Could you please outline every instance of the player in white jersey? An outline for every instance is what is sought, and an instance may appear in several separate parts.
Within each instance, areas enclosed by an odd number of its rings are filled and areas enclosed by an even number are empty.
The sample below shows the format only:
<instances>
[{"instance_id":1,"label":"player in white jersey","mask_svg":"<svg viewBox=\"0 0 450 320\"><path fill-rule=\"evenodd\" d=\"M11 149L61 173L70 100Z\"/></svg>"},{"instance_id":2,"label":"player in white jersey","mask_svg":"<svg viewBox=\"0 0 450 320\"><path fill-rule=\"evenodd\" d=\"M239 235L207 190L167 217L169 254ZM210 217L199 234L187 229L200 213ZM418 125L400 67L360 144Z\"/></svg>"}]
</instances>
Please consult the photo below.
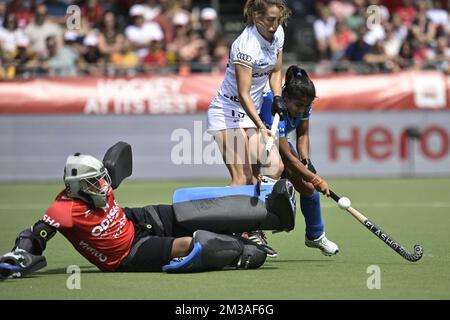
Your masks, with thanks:
<instances>
[{"instance_id":1,"label":"player in white jersey","mask_svg":"<svg viewBox=\"0 0 450 320\"><path fill-rule=\"evenodd\" d=\"M282 62L282 50L284 42L284 32L282 26L289 16L290 12L283 0L248 0L245 5L244 12L247 25L245 29L232 45L225 78L208 110L208 130L215 138L231 176L230 186L255 184L259 173L258 159L253 155L250 147L259 144L260 139L264 142L269 137L270 132L259 117L259 113L263 99L263 89L269 84L274 96L281 96L282 74L281 68ZM275 110L284 110L282 105L275 104ZM278 158L273 160L281 164L281 160L278 154ZM276 101L284 102L280 99Z\"/></svg>"}]
</instances>

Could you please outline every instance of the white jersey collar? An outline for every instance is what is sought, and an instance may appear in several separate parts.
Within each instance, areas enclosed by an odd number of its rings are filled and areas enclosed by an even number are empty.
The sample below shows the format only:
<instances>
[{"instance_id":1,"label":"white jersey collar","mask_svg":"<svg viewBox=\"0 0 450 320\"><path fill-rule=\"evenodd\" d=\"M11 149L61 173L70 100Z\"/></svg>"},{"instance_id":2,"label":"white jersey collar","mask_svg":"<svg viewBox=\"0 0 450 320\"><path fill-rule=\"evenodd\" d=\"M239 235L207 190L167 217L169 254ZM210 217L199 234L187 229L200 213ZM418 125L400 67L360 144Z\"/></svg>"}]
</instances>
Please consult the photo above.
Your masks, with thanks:
<instances>
[{"instance_id":1,"label":"white jersey collar","mask_svg":"<svg viewBox=\"0 0 450 320\"><path fill-rule=\"evenodd\" d=\"M261 43L261 44L265 45L269 45L269 46L273 44L275 40L275 35L272 42L270 42L263 37L259 32L256 26L257 25L253 25L251 31L255 34L257 38Z\"/></svg>"}]
</instances>

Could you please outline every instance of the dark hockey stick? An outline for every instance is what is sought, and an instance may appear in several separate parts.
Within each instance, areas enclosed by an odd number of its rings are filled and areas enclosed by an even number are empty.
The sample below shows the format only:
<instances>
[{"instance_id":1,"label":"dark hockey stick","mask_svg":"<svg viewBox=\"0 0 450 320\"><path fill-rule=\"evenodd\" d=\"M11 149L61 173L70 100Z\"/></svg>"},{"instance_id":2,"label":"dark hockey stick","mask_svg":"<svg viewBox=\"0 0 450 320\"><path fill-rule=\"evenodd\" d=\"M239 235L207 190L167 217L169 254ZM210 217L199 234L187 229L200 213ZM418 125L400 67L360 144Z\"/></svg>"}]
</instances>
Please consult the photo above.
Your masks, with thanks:
<instances>
[{"instance_id":1,"label":"dark hockey stick","mask_svg":"<svg viewBox=\"0 0 450 320\"><path fill-rule=\"evenodd\" d=\"M414 253L410 252L402 246L388 234L376 225L361 213L357 210L350 206L346 210L359 221L368 229L391 248L404 258L409 261L414 262L420 260L423 254L423 249L421 245L416 244L414 247ZM332 199L338 203L340 198L340 197L330 190L330 195Z\"/></svg>"}]
</instances>

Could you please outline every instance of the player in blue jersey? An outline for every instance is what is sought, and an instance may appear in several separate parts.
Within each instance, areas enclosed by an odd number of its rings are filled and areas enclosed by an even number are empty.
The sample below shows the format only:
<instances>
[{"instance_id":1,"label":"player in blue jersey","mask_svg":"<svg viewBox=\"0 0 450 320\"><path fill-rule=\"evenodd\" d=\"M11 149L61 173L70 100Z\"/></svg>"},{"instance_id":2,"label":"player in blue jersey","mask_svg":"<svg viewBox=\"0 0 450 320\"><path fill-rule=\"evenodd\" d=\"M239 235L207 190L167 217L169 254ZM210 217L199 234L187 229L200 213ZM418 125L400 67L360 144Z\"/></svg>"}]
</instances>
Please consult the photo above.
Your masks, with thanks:
<instances>
[{"instance_id":1,"label":"player in blue jersey","mask_svg":"<svg viewBox=\"0 0 450 320\"><path fill-rule=\"evenodd\" d=\"M305 243L308 247L319 248L324 255L330 256L338 253L338 246L326 238L321 214L320 197L317 190L322 191L311 183L307 173L317 173L310 159L309 119L312 112L312 104L316 96L315 87L305 70L295 65L291 65L286 72L286 79L282 91L282 97L287 106L288 112L280 122L278 127L279 139L279 151L284 167L283 177L289 179L300 194L300 207L305 219L306 227ZM264 94L260 116L267 128L271 128L273 120L272 104L274 95L269 91ZM297 136L296 141L291 141L287 134L295 130ZM273 148L272 152L277 149ZM279 177L271 177L278 179Z\"/></svg>"}]
</instances>

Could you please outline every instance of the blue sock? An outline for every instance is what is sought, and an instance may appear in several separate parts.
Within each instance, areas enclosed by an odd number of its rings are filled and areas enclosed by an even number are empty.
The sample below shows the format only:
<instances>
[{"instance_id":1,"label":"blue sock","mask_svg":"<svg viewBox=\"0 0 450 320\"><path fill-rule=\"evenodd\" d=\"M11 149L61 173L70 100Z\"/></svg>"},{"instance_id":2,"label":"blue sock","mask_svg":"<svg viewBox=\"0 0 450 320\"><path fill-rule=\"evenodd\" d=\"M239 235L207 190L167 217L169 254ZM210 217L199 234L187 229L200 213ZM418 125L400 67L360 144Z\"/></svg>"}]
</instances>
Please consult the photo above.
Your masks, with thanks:
<instances>
[{"instance_id":1,"label":"blue sock","mask_svg":"<svg viewBox=\"0 0 450 320\"><path fill-rule=\"evenodd\" d=\"M306 235L308 239L312 240L316 239L321 236L324 230L324 226L322 222L320 202L320 195L316 190L312 196L308 196L300 195L300 202L301 210L305 220L306 228Z\"/></svg>"}]
</instances>

